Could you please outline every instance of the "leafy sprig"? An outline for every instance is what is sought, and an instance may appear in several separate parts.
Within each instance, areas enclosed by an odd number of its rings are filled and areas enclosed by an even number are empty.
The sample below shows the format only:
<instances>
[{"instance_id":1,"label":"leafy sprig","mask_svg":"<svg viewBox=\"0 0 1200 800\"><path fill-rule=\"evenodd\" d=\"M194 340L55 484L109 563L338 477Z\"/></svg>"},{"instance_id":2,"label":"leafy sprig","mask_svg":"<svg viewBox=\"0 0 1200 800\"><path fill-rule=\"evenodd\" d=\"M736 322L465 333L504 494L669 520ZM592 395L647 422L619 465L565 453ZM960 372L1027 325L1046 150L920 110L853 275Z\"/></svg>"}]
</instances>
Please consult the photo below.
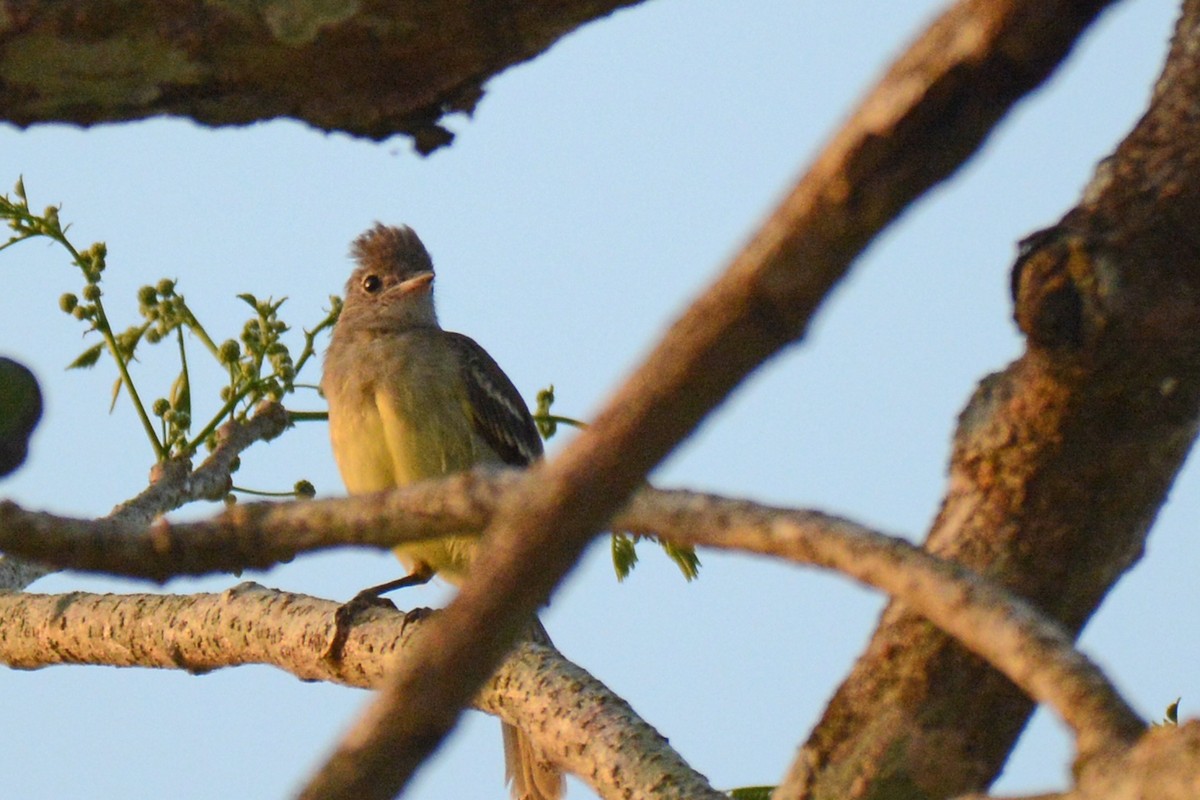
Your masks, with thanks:
<instances>
[{"instance_id":1,"label":"leafy sprig","mask_svg":"<svg viewBox=\"0 0 1200 800\"><path fill-rule=\"evenodd\" d=\"M657 543L677 566L686 580L690 581L698 577L701 562L692 547L676 545L670 542L627 532L613 531L610 535L611 558L619 582L628 577L638 562L636 544L644 538L650 538ZM577 419L551 414L551 407L555 401L554 385L538 391L533 418L543 439L549 440L556 433L559 423L585 429L587 424Z\"/></svg>"},{"instance_id":2,"label":"leafy sprig","mask_svg":"<svg viewBox=\"0 0 1200 800\"><path fill-rule=\"evenodd\" d=\"M58 206L49 206L39 215L31 211L23 182L20 178L14 188L15 200L6 195L0 197L0 214L14 233L0 247L1 251L27 239L45 237L57 242L70 254L73 262L82 272L85 284L81 292L82 298L62 299L59 305L77 319L87 322L92 330L98 331L103 339L102 344L91 348L74 361L72 366L88 366L95 364L103 350L107 349L117 366L119 374L117 387L123 384L132 398L140 421L161 461L169 454L158 436L129 374L128 366L133 350L119 342L111 327L102 301L101 276L106 266L107 249L104 243L96 243L81 252L66 238L66 230L60 223Z\"/></svg>"},{"instance_id":3,"label":"leafy sprig","mask_svg":"<svg viewBox=\"0 0 1200 800\"><path fill-rule=\"evenodd\" d=\"M217 428L226 421L244 421L261 400L279 400L301 388L315 388L296 379L314 354L316 336L334 325L341 307L338 298L331 298L331 310L313 329L304 331L304 344L298 357L294 358L282 337L290 328L278 315L285 300L261 300L247 293L238 296L254 310L237 339L230 338L218 345L188 305L175 280L165 279L138 289L137 302L141 321L120 332L114 330L104 305L101 279L106 267L107 249L102 241L80 251L69 239L56 205L37 213L31 210L23 181L18 179L12 196L0 196L0 214L12 232L0 251L31 238L49 238L64 248L85 279L79 294L65 293L59 300L60 309L89 326L87 332L99 333L102 341L87 348L69 364L69 368L93 368L106 352L117 365L118 377L113 386L112 406L125 389L157 458L190 457L203 446L214 446ZM167 392L145 405L129 370L141 346L171 343L178 349L179 371ZM220 408L208 418L197 423L194 413L194 391L188 344L199 341L203 351L227 371L229 383L220 390ZM311 485L303 482L286 495L311 496ZM293 413L292 420L326 418L323 412Z\"/></svg>"}]
</instances>

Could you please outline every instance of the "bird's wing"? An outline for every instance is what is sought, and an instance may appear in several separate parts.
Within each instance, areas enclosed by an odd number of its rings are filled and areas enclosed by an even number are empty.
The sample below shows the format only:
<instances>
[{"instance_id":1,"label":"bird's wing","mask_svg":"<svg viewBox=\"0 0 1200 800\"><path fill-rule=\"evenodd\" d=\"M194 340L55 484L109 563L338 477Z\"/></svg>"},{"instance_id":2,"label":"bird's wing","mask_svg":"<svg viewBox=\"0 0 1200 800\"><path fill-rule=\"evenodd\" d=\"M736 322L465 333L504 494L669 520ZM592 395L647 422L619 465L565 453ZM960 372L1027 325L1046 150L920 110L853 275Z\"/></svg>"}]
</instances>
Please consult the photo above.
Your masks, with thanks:
<instances>
[{"instance_id":1,"label":"bird's wing","mask_svg":"<svg viewBox=\"0 0 1200 800\"><path fill-rule=\"evenodd\" d=\"M490 355L472 339L462 334L447 332L448 342L459 351L462 377L467 389L468 411L474 430L504 463L514 466L526 466L540 457L543 451L542 442L527 406L511 381Z\"/></svg>"}]
</instances>

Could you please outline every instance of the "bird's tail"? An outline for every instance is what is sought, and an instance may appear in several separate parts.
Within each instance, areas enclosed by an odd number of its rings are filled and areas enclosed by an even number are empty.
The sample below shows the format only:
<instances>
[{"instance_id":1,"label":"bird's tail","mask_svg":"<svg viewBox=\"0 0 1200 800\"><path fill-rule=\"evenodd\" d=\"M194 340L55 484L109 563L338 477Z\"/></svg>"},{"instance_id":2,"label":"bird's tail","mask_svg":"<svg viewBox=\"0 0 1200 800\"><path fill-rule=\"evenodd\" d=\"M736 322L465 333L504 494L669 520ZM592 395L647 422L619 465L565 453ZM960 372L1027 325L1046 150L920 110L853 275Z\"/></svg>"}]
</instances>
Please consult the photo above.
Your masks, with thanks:
<instances>
[{"instance_id":1,"label":"bird's tail","mask_svg":"<svg viewBox=\"0 0 1200 800\"><path fill-rule=\"evenodd\" d=\"M511 782L513 800L560 800L566 791L562 770L546 758L524 731L506 723L502 724L507 781ZM536 617L530 631L530 639L539 644L552 645L549 635Z\"/></svg>"}]
</instances>

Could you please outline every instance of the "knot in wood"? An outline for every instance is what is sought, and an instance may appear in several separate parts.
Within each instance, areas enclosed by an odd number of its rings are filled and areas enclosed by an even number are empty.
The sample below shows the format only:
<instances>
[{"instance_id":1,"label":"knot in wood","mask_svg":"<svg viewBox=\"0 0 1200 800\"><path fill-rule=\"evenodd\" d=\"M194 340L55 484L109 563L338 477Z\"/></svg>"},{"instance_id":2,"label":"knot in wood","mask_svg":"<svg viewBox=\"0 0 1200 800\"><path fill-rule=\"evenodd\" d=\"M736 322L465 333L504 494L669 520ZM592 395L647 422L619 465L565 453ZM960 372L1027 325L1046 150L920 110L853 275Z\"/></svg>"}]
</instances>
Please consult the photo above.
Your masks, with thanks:
<instances>
[{"instance_id":1,"label":"knot in wood","mask_svg":"<svg viewBox=\"0 0 1200 800\"><path fill-rule=\"evenodd\" d=\"M1015 320L1032 345L1049 349L1078 349L1084 345L1086 337L1085 302L1081 285L1090 273L1091 258L1083 238L1057 227L1036 233L1021 242L1019 255L1013 269L1012 282Z\"/></svg>"}]
</instances>

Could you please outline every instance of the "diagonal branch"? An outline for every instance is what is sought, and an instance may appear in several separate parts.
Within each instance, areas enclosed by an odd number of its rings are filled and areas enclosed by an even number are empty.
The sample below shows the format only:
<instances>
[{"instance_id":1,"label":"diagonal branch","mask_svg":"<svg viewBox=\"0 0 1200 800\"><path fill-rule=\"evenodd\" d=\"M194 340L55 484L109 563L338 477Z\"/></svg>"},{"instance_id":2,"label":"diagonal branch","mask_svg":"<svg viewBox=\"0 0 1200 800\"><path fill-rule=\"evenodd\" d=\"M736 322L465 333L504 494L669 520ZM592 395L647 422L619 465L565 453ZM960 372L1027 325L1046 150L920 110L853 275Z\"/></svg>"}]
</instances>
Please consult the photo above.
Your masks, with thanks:
<instances>
[{"instance_id":1,"label":"diagonal branch","mask_svg":"<svg viewBox=\"0 0 1200 800\"><path fill-rule=\"evenodd\" d=\"M680 544L702 545L774 555L800 563L833 569L882 590L928 620L999 670L1036 702L1044 703L1061 717L1074 734L1080 758L1123 751L1145 731L1147 725L1125 701L1096 665L1077 650L1067 632L1033 605L957 564L936 557L902 539L886 536L846 520L816 512L776 509L709 496L643 491L617 520L633 532L658 535Z\"/></svg>"},{"instance_id":2,"label":"diagonal branch","mask_svg":"<svg viewBox=\"0 0 1200 800\"><path fill-rule=\"evenodd\" d=\"M585 543L664 457L759 364L802 335L819 304L868 242L926 189L950 175L976 148L1013 103L1043 82L1106 2L964 0L950 9L896 63L721 278L690 307L586 430L553 461L538 466L493 523L477 559L490 568L476 571L429 637L384 688L337 752L302 794L308 798L387 798L395 795L455 722L458 711L503 656L525 622L576 561Z\"/></svg>"}]
</instances>

